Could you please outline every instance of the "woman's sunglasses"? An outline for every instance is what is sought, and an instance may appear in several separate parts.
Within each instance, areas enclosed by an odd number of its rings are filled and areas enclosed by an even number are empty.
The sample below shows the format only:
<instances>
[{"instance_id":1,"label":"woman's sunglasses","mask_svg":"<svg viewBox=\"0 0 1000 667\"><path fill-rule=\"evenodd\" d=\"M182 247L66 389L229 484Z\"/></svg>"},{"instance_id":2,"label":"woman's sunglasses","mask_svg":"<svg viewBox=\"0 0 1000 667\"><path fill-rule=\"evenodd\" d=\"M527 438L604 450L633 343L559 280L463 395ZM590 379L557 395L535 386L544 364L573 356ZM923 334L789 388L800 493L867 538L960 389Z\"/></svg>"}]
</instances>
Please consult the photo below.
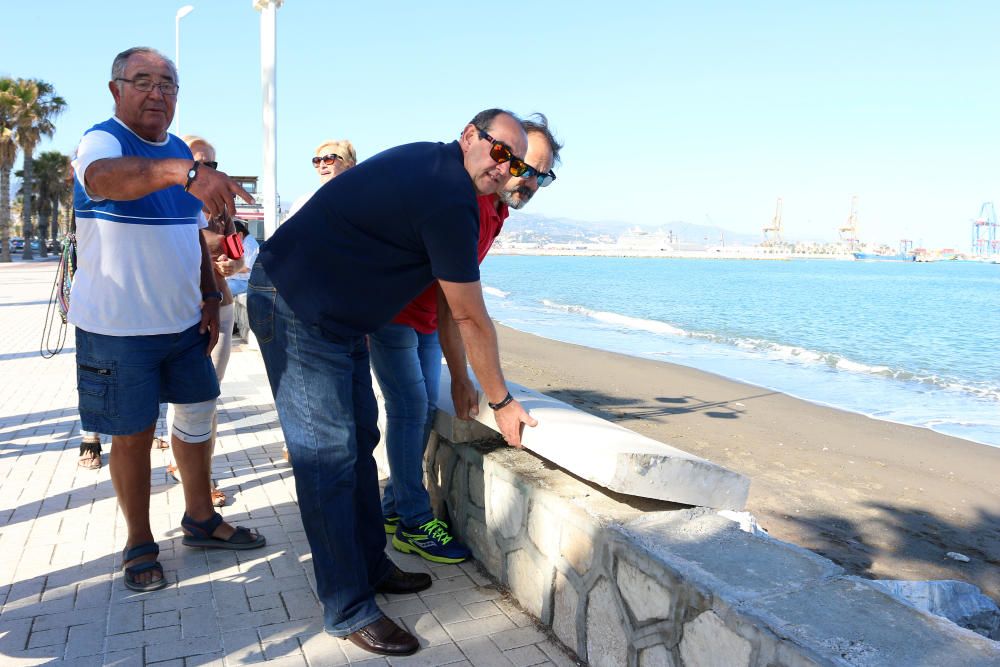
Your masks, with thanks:
<instances>
[{"instance_id":1,"label":"woman's sunglasses","mask_svg":"<svg viewBox=\"0 0 1000 667\"><path fill-rule=\"evenodd\" d=\"M335 154L328 154L321 157L317 156L312 158L312 165L315 167L319 167L321 163L326 166L334 165L335 160L342 159L339 155Z\"/></svg>"},{"instance_id":2,"label":"woman's sunglasses","mask_svg":"<svg viewBox=\"0 0 1000 667\"><path fill-rule=\"evenodd\" d=\"M527 164L520 158L514 156L512 149L506 144L493 138L483 130L479 129L478 134L480 138L491 142L490 156L496 163L501 164L506 162L510 162L510 175L517 177L522 176L529 168Z\"/></svg>"}]
</instances>

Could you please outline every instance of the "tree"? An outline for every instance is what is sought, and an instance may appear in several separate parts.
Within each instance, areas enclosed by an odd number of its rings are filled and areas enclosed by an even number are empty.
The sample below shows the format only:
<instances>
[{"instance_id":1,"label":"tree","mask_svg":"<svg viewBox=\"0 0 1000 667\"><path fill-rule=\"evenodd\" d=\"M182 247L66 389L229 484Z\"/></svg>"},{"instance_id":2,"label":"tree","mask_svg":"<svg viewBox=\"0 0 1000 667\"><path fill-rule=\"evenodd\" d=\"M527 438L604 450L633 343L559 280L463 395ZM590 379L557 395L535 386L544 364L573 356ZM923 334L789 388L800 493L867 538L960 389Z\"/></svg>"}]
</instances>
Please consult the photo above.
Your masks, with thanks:
<instances>
[{"instance_id":1,"label":"tree","mask_svg":"<svg viewBox=\"0 0 1000 667\"><path fill-rule=\"evenodd\" d=\"M50 237L59 237L58 220L60 203L66 199L67 190L72 191L72 183L68 178L70 171L70 158L57 151L48 151L40 154L33 162L34 181L33 186L37 188L36 199L38 210L40 245L40 256L44 257L48 254L44 242Z\"/></svg>"},{"instance_id":2,"label":"tree","mask_svg":"<svg viewBox=\"0 0 1000 667\"><path fill-rule=\"evenodd\" d=\"M0 262L10 262L10 226L11 222L10 191L10 178L17 154L18 148L14 134L14 117L16 113L16 99L8 92L14 82L8 78L0 78L0 242L2 246L0 250Z\"/></svg>"},{"instance_id":3,"label":"tree","mask_svg":"<svg viewBox=\"0 0 1000 667\"><path fill-rule=\"evenodd\" d=\"M65 100L56 95L52 85L43 81L31 79L17 79L9 89L15 99L14 125L16 140L24 156L23 208L22 215L25 244L22 259L32 259L31 242L33 235L31 224L31 208L34 185L34 179L32 171L34 151L43 136L51 137L54 133L55 127L52 121L66 106Z\"/></svg>"}]
</instances>

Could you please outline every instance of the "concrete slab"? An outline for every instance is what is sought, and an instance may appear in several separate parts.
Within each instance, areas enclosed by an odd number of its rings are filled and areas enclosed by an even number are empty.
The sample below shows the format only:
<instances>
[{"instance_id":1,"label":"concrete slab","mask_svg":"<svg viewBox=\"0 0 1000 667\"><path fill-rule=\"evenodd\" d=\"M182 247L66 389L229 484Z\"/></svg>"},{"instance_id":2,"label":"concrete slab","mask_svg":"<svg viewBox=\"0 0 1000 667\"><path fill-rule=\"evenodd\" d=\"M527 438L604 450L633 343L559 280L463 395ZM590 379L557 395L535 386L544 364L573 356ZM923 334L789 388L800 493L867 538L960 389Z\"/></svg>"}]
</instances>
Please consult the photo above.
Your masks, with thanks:
<instances>
[{"instance_id":1,"label":"concrete slab","mask_svg":"<svg viewBox=\"0 0 1000 667\"><path fill-rule=\"evenodd\" d=\"M508 384L509 390L539 422L538 426L525 429L522 438L524 447L578 476L615 492L691 505L738 510L745 507L750 481L744 476L701 458L581 411L566 403L516 384ZM480 391L479 415L473 423L455 419L450 390L450 377L445 367L442 373L436 428L449 440L463 442L499 431L485 397ZM474 423L487 427L490 431L474 428Z\"/></svg>"}]
</instances>

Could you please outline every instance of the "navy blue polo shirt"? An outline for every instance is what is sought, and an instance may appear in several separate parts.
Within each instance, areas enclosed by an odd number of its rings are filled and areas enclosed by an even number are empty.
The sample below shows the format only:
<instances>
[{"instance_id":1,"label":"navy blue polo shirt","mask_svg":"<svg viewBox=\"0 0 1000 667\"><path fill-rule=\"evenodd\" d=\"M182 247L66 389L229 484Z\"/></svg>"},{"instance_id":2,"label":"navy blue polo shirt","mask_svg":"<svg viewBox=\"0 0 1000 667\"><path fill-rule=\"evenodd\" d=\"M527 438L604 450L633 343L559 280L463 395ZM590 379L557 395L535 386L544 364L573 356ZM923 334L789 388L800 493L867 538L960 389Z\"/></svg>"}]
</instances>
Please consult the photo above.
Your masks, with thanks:
<instances>
[{"instance_id":1,"label":"navy blue polo shirt","mask_svg":"<svg viewBox=\"0 0 1000 667\"><path fill-rule=\"evenodd\" d=\"M388 322L436 278L451 282L473 282L479 280L477 248L479 226L476 193L457 141L449 144L423 142L400 146L381 152L324 184L262 247L258 258L275 288L302 323L319 326L325 334L340 338L368 334Z\"/></svg>"}]
</instances>

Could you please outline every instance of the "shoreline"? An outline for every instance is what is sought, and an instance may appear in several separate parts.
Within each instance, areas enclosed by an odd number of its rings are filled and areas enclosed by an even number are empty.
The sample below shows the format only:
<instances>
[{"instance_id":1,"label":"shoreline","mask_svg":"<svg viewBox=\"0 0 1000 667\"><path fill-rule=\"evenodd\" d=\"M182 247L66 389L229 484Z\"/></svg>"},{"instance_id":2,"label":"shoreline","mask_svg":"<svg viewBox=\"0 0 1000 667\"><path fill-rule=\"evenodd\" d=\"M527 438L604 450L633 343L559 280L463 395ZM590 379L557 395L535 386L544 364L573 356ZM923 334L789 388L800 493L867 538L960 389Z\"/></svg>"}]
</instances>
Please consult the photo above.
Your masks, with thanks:
<instances>
[{"instance_id":1,"label":"shoreline","mask_svg":"<svg viewBox=\"0 0 1000 667\"><path fill-rule=\"evenodd\" d=\"M497 324L501 356L507 378L633 430L738 471L752 478L748 509L772 536L810 549L834 560L850 573L869 578L917 580L957 579L974 583L996 601L1000 595L1000 448L835 408L677 364L619 354L543 338ZM969 556L972 562L963 563L945 557L950 550Z\"/></svg>"}]
</instances>

